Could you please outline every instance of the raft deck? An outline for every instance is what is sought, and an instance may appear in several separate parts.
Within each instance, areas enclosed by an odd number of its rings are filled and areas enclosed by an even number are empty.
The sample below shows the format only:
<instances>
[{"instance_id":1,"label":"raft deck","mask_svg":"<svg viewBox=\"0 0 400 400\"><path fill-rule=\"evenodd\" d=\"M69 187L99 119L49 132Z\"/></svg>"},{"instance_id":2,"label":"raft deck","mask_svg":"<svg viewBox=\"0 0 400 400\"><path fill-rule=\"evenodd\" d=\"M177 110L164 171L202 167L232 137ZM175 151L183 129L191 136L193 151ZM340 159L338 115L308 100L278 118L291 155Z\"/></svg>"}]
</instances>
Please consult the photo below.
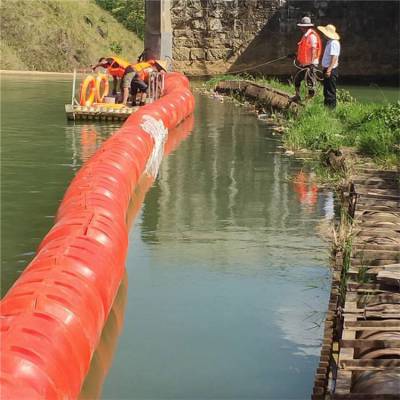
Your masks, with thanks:
<instances>
[{"instance_id":1,"label":"raft deck","mask_svg":"<svg viewBox=\"0 0 400 400\"><path fill-rule=\"evenodd\" d=\"M92 120L115 121L123 121L127 119L130 115L139 109L137 106L133 107L122 106L120 107L112 107L105 105L88 106L84 106L73 104L66 104L65 109L66 115L68 120Z\"/></svg>"}]
</instances>

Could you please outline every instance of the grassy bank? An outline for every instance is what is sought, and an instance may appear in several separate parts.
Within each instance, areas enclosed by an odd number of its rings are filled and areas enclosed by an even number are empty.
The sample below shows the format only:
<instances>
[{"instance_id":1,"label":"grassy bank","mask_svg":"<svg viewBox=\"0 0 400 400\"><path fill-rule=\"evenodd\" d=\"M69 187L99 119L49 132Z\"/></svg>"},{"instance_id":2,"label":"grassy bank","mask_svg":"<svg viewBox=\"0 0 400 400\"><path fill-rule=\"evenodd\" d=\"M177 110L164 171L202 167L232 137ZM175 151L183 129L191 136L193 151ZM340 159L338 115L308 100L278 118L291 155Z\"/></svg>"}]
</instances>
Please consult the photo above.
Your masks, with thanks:
<instances>
[{"instance_id":1,"label":"grassy bank","mask_svg":"<svg viewBox=\"0 0 400 400\"><path fill-rule=\"evenodd\" d=\"M354 147L359 154L371 157L381 164L395 164L398 160L400 148L400 104L363 104L356 102L346 92L339 92L337 109L331 110L324 107L322 96L318 95L314 100L307 103L298 116L290 116L287 125L287 134L284 140L292 149L305 148L315 150L339 149L343 147Z\"/></svg>"},{"instance_id":2,"label":"grassy bank","mask_svg":"<svg viewBox=\"0 0 400 400\"><path fill-rule=\"evenodd\" d=\"M338 107L334 110L327 109L323 104L323 95L320 89L315 97L304 105L296 115L286 115L284 122L287 132L284 138L286 147L295 150L304 149L325 151L329 149L338 150L344 147L352 147L361 155L371 157L380 164L393 165L399 162L400 146L400 103L392 104L358 103L347 91L338 90ZM294 95L294 89L291 85L274 80L266 79L255 79L258 84L266 84ZM253 79L249 77L227 75L211 79L207 84L211 89L218 81L227 80Z\"/></svg>"},{"instance_id":3,"label":"grassy bank","mask_svg":"<svg viewBox=\"0 0 400 400\"><path fill-rule=\"evenodd\" d=\"M143 49L143 42L134 33L129 31L111 15L92 0L17 0L11 1L0 1L1 24L0 47L0 69L69 72L75 68L84 68L94 63L102 56L117 54L134 62Z\"/></svg>"}]
</instances>

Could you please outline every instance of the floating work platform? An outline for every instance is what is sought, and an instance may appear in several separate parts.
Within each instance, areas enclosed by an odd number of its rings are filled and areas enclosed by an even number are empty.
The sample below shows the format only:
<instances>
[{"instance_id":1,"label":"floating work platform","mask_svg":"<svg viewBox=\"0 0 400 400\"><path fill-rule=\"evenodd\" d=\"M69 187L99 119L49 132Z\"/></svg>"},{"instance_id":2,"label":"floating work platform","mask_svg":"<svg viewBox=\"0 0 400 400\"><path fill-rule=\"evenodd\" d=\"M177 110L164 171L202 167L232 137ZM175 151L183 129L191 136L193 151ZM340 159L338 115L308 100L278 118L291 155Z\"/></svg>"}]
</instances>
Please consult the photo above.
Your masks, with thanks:
<instances>
[{"instance_id":1,"label":"floating work platform","mask_svg":"<svg viewBox=\"0 0 400 400\"><path fill-rule=\"evenodd\" d=\"M80 88L79 102L76 96L76 83L77 73L74 69L73 77L71 103L65 105L65 111L68 120L92 120L115 121L124 121L133 113L137 111L140 107L136 106L126 106L122 104L115 104L114 96L108 97L108 75L98 74L96 78L91 75L86 77ZM157 72L150 72L148 79L148 89L147 93L146 104L152 103L160 98L164 91L164 81L165 77L163 73Z\"/></svg>"},{"instance_id":2,"label":"floating work platform","mask_svg":"<svg viewBox=\"0 0 400 400\"><path fill-rule=\"evenodd\" d=\"M120 104L108 104L103 103L99 104L94 104L90 106L84 106L73 104L66 104L65 109L66 115L68 120L93 120L116 121L123 121L127 119L130 115L139 109L137 106L133 107L124 106Z\"/></svg>"}]
</instances>

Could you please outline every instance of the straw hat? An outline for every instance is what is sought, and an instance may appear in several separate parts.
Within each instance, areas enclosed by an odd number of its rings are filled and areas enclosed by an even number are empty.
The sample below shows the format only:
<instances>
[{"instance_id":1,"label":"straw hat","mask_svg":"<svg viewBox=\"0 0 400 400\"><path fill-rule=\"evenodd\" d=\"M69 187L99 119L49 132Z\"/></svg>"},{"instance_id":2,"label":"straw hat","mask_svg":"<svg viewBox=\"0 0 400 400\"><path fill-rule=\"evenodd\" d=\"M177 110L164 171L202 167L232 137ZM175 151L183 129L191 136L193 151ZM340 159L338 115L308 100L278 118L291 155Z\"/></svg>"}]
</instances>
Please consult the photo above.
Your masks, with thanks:
<instances>
[{"instance_id":1,"label":"straw hat","mask_svg":"<svg viewBox=\"0 0 400 400\"><path fill-rule=\"evenodd\" d=\"M336 27L334 26L335 25L329 24L325 26L318 26L317 29L323 33L327 38L334 40L339 40L340 38L339 34L336 31Z\"/></svg>"},{"instance_id":2,"label":"straw hat","mask_svg":"<svg viewBox=\"0 0 400 400\"><path fill-rule=\"evenodd\" d=\"M297 26L302 27L311 27L315 25L311 22L311 21L310 17L306 16L302 18L300 23L297 24Z\"/></svg>"},{"instance_id":3,"label":"straw hat","mask_svg":"<svg viewBox=\"0 0 400 400\"><path fill-rule=\"evenodd\" d=\"M155 63L165 71L169 70L168 69L168 65L166 61L162 60L156 60Z\"/></svg>"}]
</instances>

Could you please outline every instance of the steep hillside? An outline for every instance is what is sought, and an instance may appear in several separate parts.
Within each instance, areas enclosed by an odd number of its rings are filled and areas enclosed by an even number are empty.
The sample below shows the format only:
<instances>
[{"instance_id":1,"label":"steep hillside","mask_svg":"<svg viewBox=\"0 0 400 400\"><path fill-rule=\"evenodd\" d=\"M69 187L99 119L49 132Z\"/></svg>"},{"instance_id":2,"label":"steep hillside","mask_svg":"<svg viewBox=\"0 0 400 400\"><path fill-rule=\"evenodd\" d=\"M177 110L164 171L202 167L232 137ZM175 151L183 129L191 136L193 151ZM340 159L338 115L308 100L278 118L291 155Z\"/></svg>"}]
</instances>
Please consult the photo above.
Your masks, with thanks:
<instances>
[{"instance_id":1,"label":"steep hillside","mask_svg":"<svg viewBox=\"0 0 400 400\"><path fill-rule=\"evenodd\" d=\"M81 68L87 67L97 61L99 57L115 54L134 62L143 49L143 42L134 34L126 29L108 13L95 4L94 0L1 0L0 5L0 13L1 17L0 36L0 69L49 71L70 72L74 67Z\"/></svg>"}]
</instances>

